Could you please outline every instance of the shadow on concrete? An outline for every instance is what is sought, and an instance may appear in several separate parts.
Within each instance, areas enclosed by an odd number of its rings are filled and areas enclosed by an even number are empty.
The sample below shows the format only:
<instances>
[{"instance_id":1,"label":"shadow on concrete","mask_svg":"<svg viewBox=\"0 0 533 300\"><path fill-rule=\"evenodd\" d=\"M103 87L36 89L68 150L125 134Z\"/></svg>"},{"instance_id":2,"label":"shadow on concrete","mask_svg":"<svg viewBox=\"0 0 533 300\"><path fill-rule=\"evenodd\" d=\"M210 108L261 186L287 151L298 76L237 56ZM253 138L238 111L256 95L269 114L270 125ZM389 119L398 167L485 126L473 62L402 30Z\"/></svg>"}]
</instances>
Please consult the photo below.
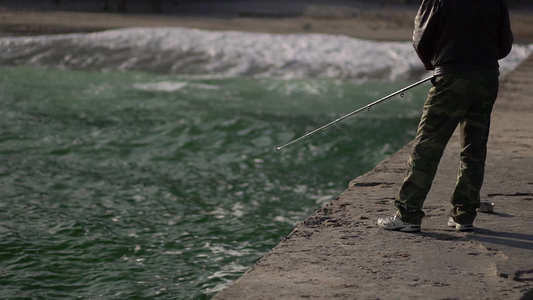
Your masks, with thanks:
<instances>
[{"instance_id":1,"label":"shadow on concrete","mask_svg":"<svg viewBox=\"0 0 533 300\"><path fill-rule=\"evenodd\" d=\"M533 250L533 235L529 234L516 233L510 232L505 232L493 231L485 229L476 229L476 234L468 237L471 239L483 243L502 245L509 247L517 248L527 250Z\"/></svg>"}]
</instances>

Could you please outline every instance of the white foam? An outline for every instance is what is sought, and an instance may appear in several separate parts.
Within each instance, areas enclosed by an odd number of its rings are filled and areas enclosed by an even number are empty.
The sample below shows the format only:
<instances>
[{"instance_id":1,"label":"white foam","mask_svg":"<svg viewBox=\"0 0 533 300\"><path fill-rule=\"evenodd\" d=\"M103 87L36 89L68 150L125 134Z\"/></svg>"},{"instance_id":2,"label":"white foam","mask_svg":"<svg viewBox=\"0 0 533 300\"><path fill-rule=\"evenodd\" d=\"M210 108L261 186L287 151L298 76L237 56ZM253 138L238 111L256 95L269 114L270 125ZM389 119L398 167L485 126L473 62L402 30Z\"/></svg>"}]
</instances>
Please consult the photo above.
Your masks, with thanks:
<instances>
[{"instance_id":1,"label":"white foam","mask_svg":"<svg viewBox=\"0 0 533 300\"><path fill-rule=\"evenodd\" d=\"M179 28L131 28L94 33L28 37L7 37L0 40L0 65L20 65L47 66L88 70L134 70L169 74L223 77L250 76L254 77L303 78L315 77L395 80L427 75L413 49L410 42L385 42L364 40L337 35L319 34L276 34L227 31L213 31ZM501 61L502 73L509 71L533 52L533 45L515 45L509 57ZM184 87L175 83L160 83L139 88L175 91Z\"/></svg>"},{"instance_id":2,"label":"white foam","mask_svg":"<svg viewBox=\"0 0 533 300\"><path fill-rule=\"evenodd\" d=\"M133 88L139 90L149 91L164 92L174 92L180 90L184 88L189 84L185 82L181 82L163 81L165 82L147 83L138 83L133 85Z\"/></svg>"}]
</instances>

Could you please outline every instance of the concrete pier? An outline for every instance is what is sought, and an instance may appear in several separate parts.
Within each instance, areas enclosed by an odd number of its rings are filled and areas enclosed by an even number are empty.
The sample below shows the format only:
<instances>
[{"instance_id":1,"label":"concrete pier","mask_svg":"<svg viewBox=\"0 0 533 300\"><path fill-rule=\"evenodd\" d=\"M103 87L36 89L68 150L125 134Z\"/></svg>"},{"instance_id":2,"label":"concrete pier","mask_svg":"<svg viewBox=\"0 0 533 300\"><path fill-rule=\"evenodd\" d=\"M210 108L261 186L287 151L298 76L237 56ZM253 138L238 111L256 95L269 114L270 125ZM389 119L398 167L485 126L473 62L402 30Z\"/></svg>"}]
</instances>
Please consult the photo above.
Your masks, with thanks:
<instances>
[{"instance_id":1,"label":"concrete pier","mask_svg":"<svg viewBox=\"0 0 533 300\"><path fill-rule=\"evenodd\" d=\"M451 140L443 157L433 186L425 205L426 217L423 221L421 233L414 234L381 230L376 224L377 218L394 214L392 203L406 171L406 164L411 148L410 144L382 162L371 171L353 180L346 191L298 225L295 230L259 261L232 285L215 295L214 299L477 299L533 299L533 55L501 80L500 93L493 114L485 183L482 192L482 201L495 202L494 213L479 213L475 223L476 228L473 233L461 233L447 227L450 196L454 186L459 162L459 138L456 134Z\"/></svg>"}]
</instances>

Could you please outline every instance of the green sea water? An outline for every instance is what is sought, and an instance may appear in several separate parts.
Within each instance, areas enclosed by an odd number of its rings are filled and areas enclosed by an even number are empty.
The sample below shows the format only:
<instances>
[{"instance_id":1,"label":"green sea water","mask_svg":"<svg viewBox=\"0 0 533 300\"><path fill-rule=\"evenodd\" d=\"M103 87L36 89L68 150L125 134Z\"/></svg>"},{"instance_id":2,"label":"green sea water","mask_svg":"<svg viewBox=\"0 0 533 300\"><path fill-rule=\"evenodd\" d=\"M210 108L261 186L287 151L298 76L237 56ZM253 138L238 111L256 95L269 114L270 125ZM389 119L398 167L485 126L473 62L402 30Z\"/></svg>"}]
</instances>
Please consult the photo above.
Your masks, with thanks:
<instances>
[{"instance_id":1,"label":"green sea water","mask_svg":"<svg viewBox=\"0 0 533 300\"><path fill-rule=\"evenodd\" d=\"M358 82L347 79L208 78L129 72L76 71L34 67L0 67L0 299L207 299L236 279L288 234L296 224L342 192L353 178L364 173L412 139L428 87L424 85L373 109L281 151L275 151L276 147L411 83L406 81L388 83L375 81Z\"/></svg>"}]
</instances>

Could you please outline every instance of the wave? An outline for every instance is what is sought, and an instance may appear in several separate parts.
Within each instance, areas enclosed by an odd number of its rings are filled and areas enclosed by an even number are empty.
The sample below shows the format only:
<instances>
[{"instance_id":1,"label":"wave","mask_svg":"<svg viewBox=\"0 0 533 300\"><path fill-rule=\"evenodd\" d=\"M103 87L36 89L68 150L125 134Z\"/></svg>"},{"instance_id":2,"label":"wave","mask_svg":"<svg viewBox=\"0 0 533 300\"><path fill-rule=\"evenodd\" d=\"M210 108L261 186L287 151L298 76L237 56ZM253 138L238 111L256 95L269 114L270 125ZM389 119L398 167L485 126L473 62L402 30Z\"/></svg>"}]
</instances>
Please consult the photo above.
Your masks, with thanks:
<instances>
[{"instance_id":1,"label":"wave","mask_svg":"<svg viewBox=\"0 0 533 300\"><path fill-rule=\"evenodd\" d=\"M0 39L0 65L28 65L80 70L121 71L141 71L166 74L225 77L314 78L342 78L395 80L424 76L428 73L423 69L412 47L410 42L383 42L357 39L345 36L324 34L277 34L228 31L214 31L180 28L131 28L83 34L48 35L29 37L9 37ZM503 73L509 71L533 52L533 45L516 45L509 57L501 61Z\"/></svg>"}]
</instances>

